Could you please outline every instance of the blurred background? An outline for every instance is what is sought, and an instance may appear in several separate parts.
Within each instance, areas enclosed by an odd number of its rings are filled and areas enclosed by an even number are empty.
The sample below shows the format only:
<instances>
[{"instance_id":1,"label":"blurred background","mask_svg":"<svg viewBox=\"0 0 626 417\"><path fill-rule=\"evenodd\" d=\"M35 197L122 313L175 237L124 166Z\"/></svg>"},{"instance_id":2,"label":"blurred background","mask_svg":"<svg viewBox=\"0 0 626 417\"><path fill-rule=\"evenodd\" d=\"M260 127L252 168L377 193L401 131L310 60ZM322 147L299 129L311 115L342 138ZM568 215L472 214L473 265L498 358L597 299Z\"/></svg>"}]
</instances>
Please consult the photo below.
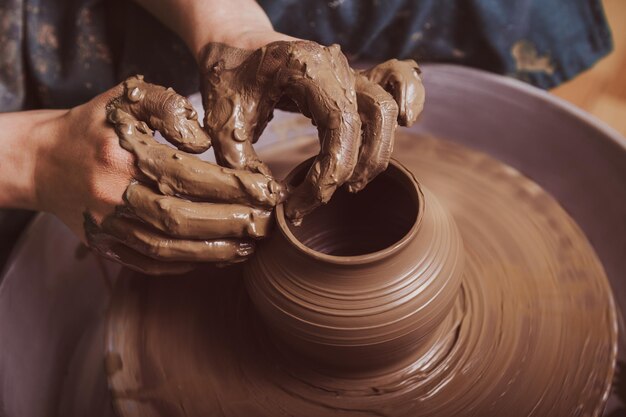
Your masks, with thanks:
<instances>
[{"instance_id":1,"label":"blurred background","mask_svg":"<svg viewBox=\"0 0 626 417\"><path fill-rule=\"evenodd\" d=\"M552 90L551 92L590 113L607 123L622 134L626 136L626 0L604 0L605 11L613 34L614 50L610 55L597 63L594 67L570 81Z\"/></svg>"}]
</instances>

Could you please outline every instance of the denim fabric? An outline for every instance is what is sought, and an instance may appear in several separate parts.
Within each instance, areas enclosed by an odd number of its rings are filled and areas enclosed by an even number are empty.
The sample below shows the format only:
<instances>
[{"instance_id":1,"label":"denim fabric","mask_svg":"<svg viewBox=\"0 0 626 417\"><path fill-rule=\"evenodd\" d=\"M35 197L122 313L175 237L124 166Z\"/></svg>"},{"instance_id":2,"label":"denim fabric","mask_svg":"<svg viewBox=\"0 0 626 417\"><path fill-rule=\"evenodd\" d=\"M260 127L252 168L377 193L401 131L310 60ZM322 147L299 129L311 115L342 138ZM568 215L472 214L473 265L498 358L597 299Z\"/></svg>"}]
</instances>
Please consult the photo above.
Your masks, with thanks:
<instances>
[{"instance_id":1,"label":"denim fabric","mask_svg":"<svg viewBox=\"0 0 626 417\"><path fill-rule=\"evenodd\" d=\"M178 38L132 1L120 0L0 0L0 111L7 111L34 108L65 108L75 106L110 88L131 74L144 73L150 81L181 88L185 93L197 88L195 61L185 46Z\"/></svg>"},{"instance_id":2,"label":"denim fabric","mask_svg":"<svg viewBox=\"0 0 626 417\"><path fill-rule=\"evenodd\" d=\"M277 29L294 36L317 41L324 44L338 43L350 57L377 61L394 57L415 59L419 62L445 62L466 65L512 76L544 88L552 87L569 79L592 65L612 49L611 37L600 0L329 0L259 0Z\"/></svg>"},{"instance_id":3,"label":"denim fabric","mask_svg":"<svg viewBox=\"0 0 626 417\"><path fill-rule=\"evenodd\" d=\"M516 77L544 88L555 86L587 68L612 49L611 35L599 0L259 0L278 30L300 38L315 40L324 44L338 43L352 59L378 60L410 57L422 62L447 62L467 65ZM178 38L133 2L125 0L0 0L0 111L47 107L54 108L74 106L109 88L132 73L143 73L149 81L170 86L184 94L197 89L197 74L193 57Z\"/></svg>"}]
</instances>

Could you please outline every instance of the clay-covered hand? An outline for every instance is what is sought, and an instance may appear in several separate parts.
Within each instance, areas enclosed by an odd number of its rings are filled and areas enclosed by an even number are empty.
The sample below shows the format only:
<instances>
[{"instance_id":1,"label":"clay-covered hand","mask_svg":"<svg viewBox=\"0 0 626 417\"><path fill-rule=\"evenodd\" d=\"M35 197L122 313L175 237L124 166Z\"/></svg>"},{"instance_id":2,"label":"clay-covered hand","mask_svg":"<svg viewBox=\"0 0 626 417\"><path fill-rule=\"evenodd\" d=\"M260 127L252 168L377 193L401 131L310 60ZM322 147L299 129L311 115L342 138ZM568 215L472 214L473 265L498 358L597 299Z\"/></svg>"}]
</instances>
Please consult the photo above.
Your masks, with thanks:
<instances>
[{"instance_id":1,"label":"clay-covered hand","mask_svg":"<svg viewBox=\"0 0 626 417\"><path fill-rule=\"evenodd\" d=\"M256 142L272 116L274 108L298 111L311 119L318 129L320 142L320 151L302 184L291 193L286 205L287 217L296 222L320 205L326 203L338 187L346 184L352 192L359 191L379 173L386 169L393 147L394 132L398 122L409 126L418 116L423 105L424 95L418 65L413 61L388 61L369 70L358 73L352 70L338 45L327 47L308 41L276 41L253 51L235 48L219 43L209 43L200 54L203 99L205 110L205 127L213 140L216 154L221 165L269 175L269 170L259 159L251 145Z\"/></svg>"},{"instance_id":2,"label":"clay-covered hand","mask_svg":"<svg viewBox=\"0 0 626 417\"><path fill-rule=\"evenodd\" d=\"M425 98L425 93L420 76L421 72L416 62L412 60L401 60L393 59L384 62L370 69L358 72L356 76L356 89L358 108L362 123L362 144L357 164L348 183L350 191L358 191L364 188L373 178L386 169L393 150L393 142L395 137L396 121L403 126L411 126L422 112Z\"/></svg>"},{"instance_id":3,"label":"clay-covered hand","mask_svg":"<svg viewBox=\"0 0 626 417\"><path fill-rule=\"evenodd\" d=\"M108 257L137 270L148 273L177 273L187 271L204 262L231 263L244 260L254 252L254 239L265 237L270 226L272 209L284 196L282 186L266 175L221 167L201 160L190 154L202 152L210 147L210 140L198 123L196 114L189 102L170 89L147 83L138 75L128 79L123 84L68 112L57 125L56 134L60 139L52 149L55 161L46 171L49 186L43 192L46 209L56 214L78 234L85 237L88 244ZM153 136L154 128L179 149L157 142Z\"/></svg>"}]
</instances>

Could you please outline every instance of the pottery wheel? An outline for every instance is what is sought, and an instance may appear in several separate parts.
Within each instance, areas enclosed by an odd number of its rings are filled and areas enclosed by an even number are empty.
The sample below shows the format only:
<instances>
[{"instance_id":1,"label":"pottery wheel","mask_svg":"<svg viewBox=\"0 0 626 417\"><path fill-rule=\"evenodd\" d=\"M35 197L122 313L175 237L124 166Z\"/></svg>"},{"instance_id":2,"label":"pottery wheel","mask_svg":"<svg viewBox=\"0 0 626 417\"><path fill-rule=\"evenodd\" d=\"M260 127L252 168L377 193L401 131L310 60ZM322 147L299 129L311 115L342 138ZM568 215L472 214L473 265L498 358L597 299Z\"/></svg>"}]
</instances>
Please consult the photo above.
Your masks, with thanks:
<instances>
[{"instance_id":1,"label":"pottery wheel","mask_svg":"<svg viewBox=\"0 0 626 417\"><path fill-rule=\"evenodd\" d=\"M420 358L394 378L385 376L356 379L327 377L303 363L291 363L279 354L246 295L239 268L202 270L182 277L147 277L128 272L117 282L108 321L106 365L115 407L121 417L178 416L425 416L600 416L610 387L617 348L616 318L610 287L602 267L586 237L554 199L524 175L486 155L446 141L399 132L394 155L451 211L463 238L466 254L465 274L459 301L462 311L450 333L441 337L448 347L438 359ZM302 138L265 149L260 154L280 177L307 157L316 154L316 139Z\"/></svg>"}]
</instances>

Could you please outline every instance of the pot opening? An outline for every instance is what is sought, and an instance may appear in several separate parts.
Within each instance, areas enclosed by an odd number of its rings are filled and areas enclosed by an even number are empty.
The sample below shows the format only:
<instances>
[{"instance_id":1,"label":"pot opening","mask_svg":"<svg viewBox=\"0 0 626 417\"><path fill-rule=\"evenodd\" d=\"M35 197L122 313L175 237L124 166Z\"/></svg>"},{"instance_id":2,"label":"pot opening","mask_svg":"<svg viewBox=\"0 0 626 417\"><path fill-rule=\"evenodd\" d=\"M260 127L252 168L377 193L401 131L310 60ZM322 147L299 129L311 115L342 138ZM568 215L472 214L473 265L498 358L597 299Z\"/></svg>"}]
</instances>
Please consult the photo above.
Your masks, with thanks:
<instances>
[{"instance_id":1,"label":"pot opening","mask_svg":"<svg viewBox=\"0 0 626 417\"><path fill-rule=\"evenodd\" d=\"M305 217L299 227L286 222L290 231L299 242L311 250L327 255L339 257L351 257L371 254L389 248L403 239L416 224L420 208L420 195L417 183L411 174L393 160L387 170L379 175L361 191L355 194L342 187L336 191L328 204L320 207ZM307 171L301 168L293 177L290 183L295 186L302 181Z\"/></svg>"}]
</instances>

